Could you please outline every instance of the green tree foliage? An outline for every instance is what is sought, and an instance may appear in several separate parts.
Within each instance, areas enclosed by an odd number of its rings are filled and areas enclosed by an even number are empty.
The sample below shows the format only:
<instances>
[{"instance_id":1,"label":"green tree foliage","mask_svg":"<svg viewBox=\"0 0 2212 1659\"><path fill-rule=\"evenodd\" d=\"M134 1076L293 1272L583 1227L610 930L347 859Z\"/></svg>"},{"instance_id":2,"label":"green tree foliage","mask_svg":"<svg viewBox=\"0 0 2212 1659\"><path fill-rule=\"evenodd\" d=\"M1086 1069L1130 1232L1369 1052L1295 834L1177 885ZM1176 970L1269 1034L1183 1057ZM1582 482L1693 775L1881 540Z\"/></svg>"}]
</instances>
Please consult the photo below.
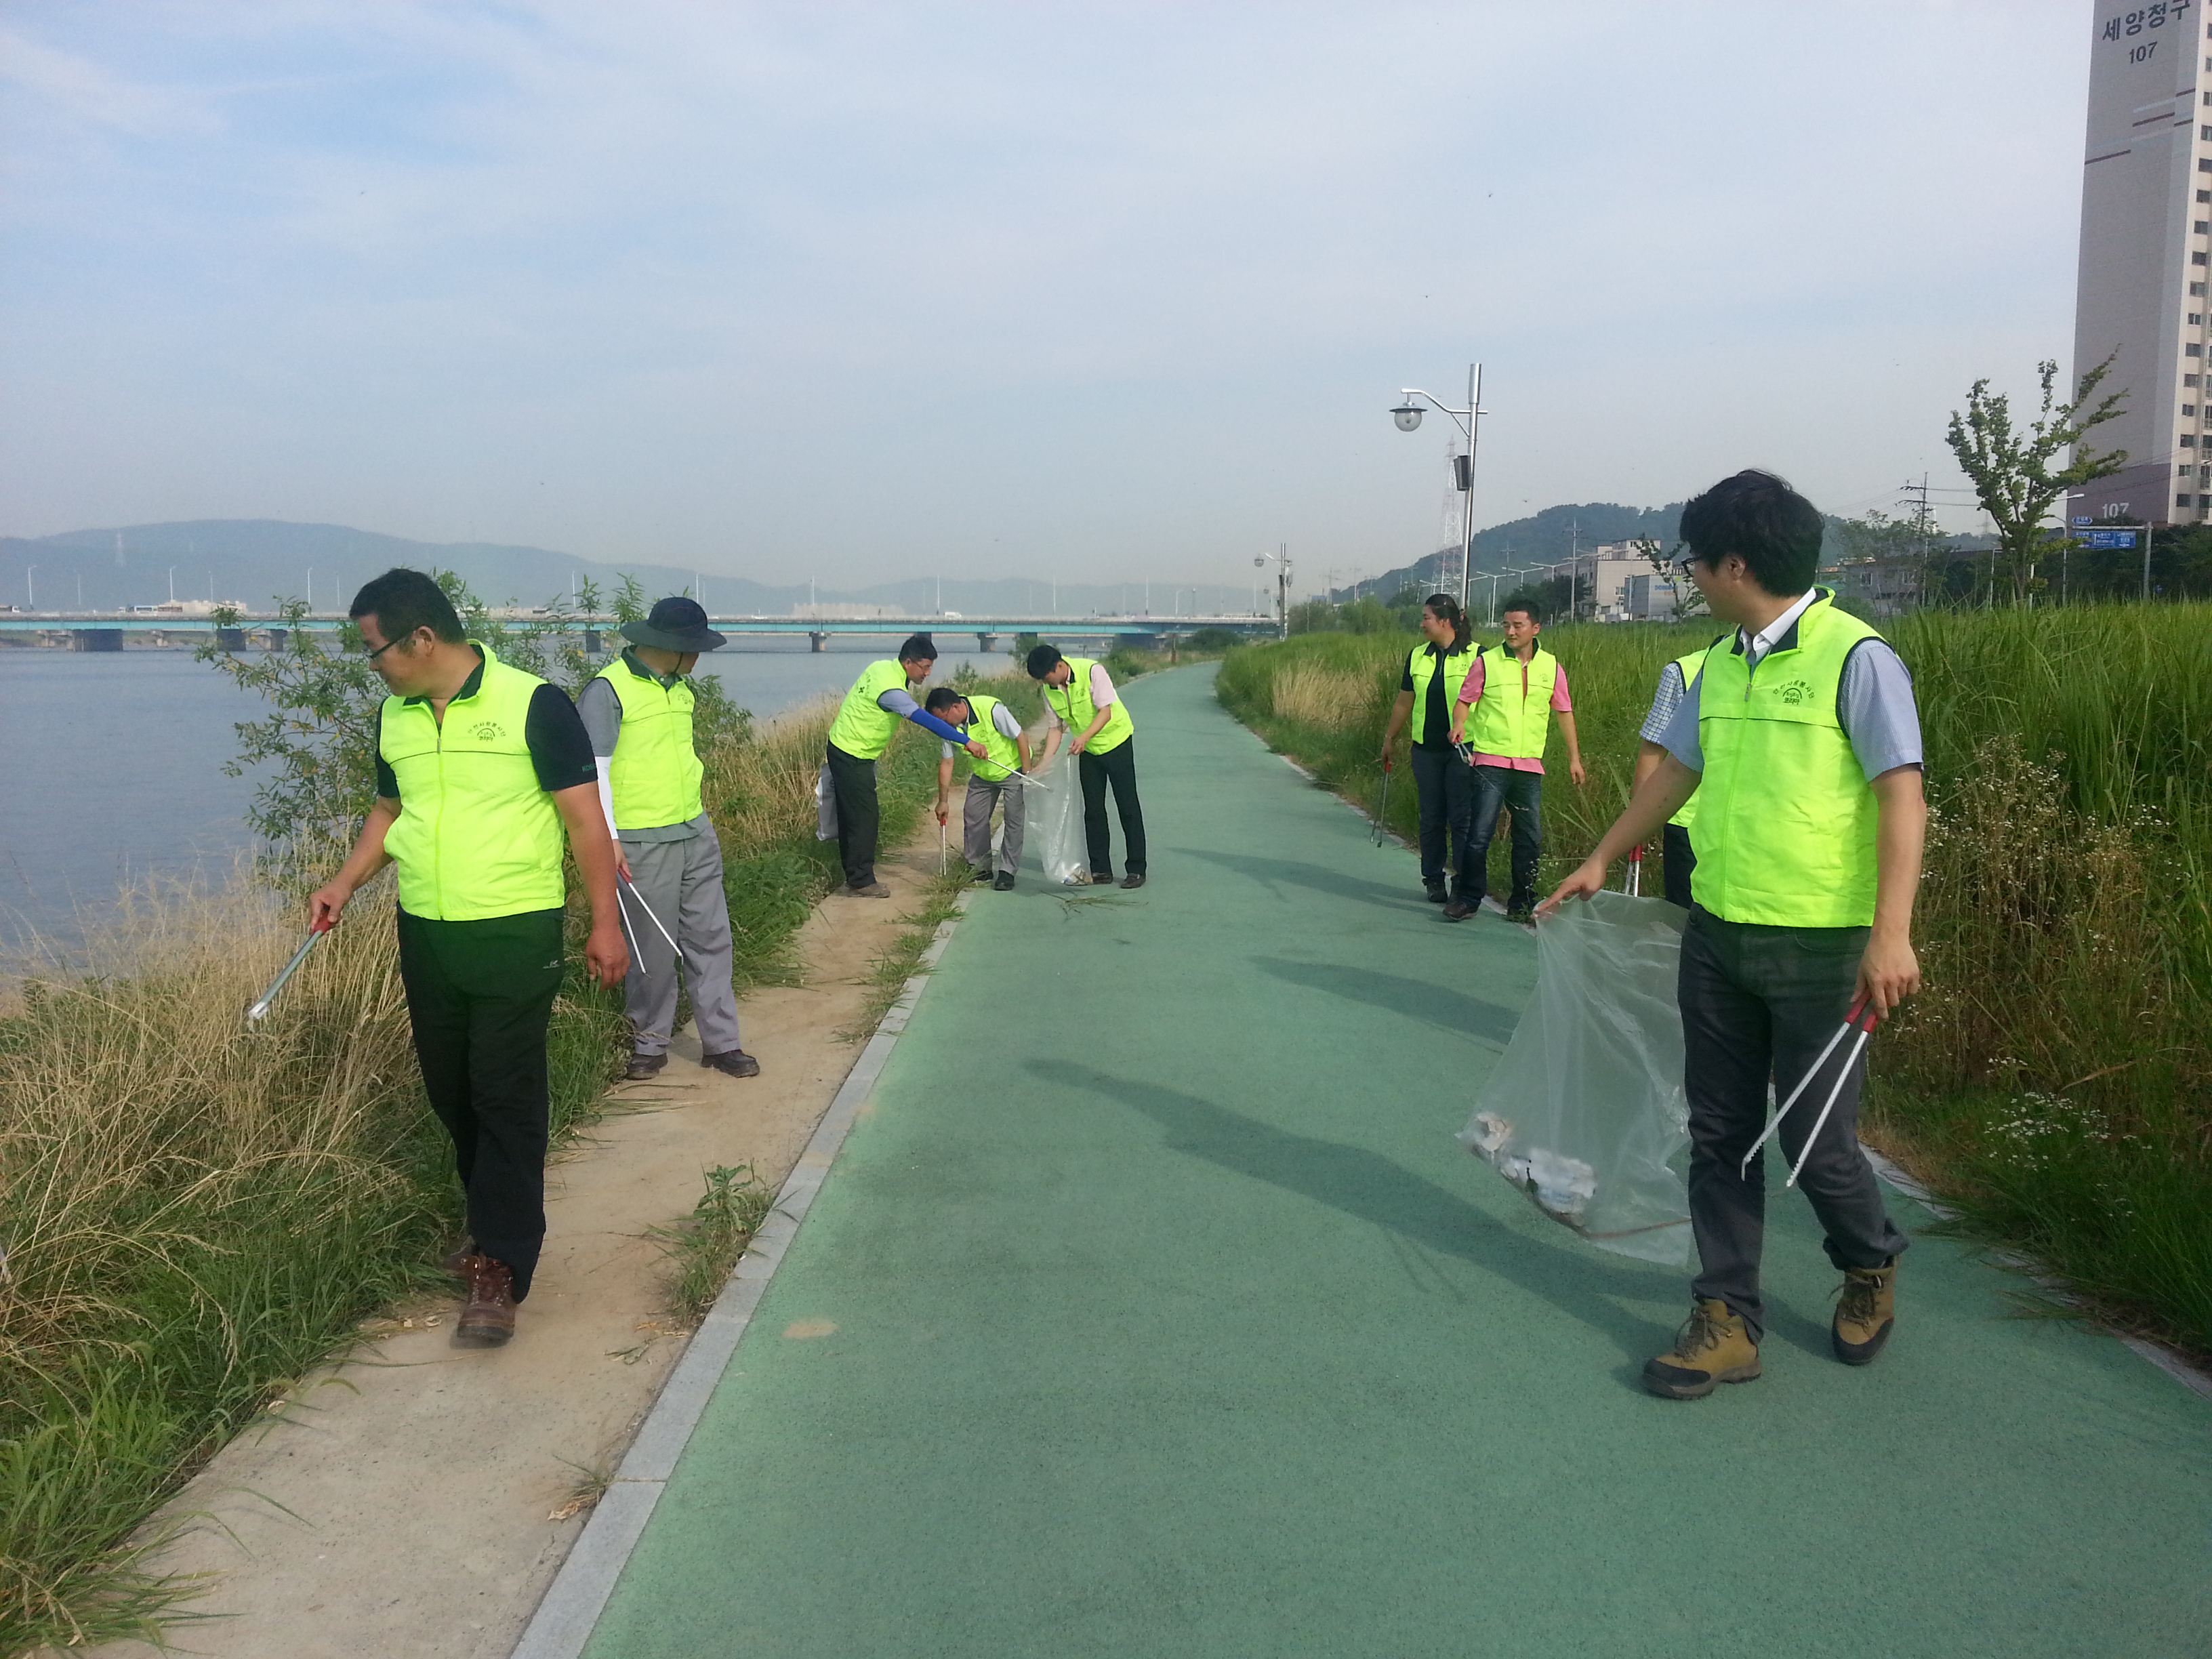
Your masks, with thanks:
<instances>
[{"instance_id":1,"label":"green tree foliage","mask_svg":"<svg viewBox=\"0 0 2212 1659\"><path fill-rule=\"evenodd\" d=\"M2045 524L2053 505L2070 489L2118 472L2127 461L2125 451L2096 452L2083 441L2092 428L2116 416L2125 392L2113 392L2091 403L2111 367L2111 356L2083 374L2071 402L2056 403L2057 362L2047 359L2038 365L2041 397L2039 414L2024 431L2016 427L2005 394L1990 392L1987 378L1973 383L1965 413L1953 411L1946 439L1999 534L1996 564L2008 576L2014 604L2022 604L2048 582L2036 572L2039 560L2057 551L2057 537ZM2053 466L2060 453L2071 451L2073 459L2063 466Z\"/></svg>"}]
</instances>

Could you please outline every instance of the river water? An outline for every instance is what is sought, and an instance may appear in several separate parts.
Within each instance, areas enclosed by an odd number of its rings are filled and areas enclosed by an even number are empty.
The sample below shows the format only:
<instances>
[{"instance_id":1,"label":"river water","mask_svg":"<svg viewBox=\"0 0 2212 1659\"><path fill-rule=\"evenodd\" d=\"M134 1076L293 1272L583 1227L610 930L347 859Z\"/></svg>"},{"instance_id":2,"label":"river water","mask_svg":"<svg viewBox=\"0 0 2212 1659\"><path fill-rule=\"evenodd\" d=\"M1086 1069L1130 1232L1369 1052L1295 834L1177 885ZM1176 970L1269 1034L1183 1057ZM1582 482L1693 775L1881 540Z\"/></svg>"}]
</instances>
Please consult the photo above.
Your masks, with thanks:
<instances>
[{"instance_id":1,"label":"river water","mask_svg":"<svg viewBox=\"0 0 2212 1659\"><path fill-rule=\"evenodd\" d=\"M267 707L181 648L85 653L38 648L0 648L0 944L16 944L33 934L63 945L109 910L124 886L204 873L222 876L253 845L244 820L254 780L227 776L222 767L237 752L234 723L265 714ZM804 641L720 651L704 660L735 700L763 719L828 692L842 692L880 650L808 652ZM939 681L970 661L984 674L1007 672L1008 656L947 653L937 665Z\"/></svg>"}]
</instances>

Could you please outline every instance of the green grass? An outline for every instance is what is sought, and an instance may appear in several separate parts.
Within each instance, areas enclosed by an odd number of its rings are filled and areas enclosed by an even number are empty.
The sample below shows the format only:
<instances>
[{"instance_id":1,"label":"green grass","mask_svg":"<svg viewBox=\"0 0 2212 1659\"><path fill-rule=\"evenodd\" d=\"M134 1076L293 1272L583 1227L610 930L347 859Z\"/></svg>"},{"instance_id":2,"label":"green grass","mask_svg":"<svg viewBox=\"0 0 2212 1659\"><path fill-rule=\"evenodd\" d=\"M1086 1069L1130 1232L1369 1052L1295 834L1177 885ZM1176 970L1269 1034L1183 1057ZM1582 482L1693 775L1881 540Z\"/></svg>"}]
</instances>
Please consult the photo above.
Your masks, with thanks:
<instances>
[{"instance_id":1,"label":"green grass","mask_svg":"<svg viewBox=\"0 0 2212 1659\"><path fill-rule=\"evenodd\" d=\"M2212 1354L2212 605L1919 613L1884 629L1915 675L1928 756L1932 835L1915 933L1929 987L1884 1033L1875 1049L1866 1132L1960 1211L1977 1235L2030 1251L2104 1317L2200 1355ZM1380 737L1411 636L1322 634L1231 652L1219 674L1220 699L1270 743L1372 813L1381 800ZM1543 639L1568 670L1589 783L1574 790L1556 729L1547 757L1545 882L1577 863L1626 802L1640 726L1660 665L1720 631L1704 625L1547 627ZM1413 840L1417 805L1401 749L1389 801L1389 827ZM1492 848L1493 885L1504 875L1503 836Z\"/></svg>"},{"instance_id":2,"label":"green grass","mask_svg":"<svg viewBox=\"0 0 2212 1659\"><path fill-rule=\"evenodd\" d=\"M696 1327L715 1302L752 1237L771 1210L774 1195L758 1179L750 1164L734 1168L718 1166L704 1170L704 1189L690 1215L671 1227L650 1229L649 1235L663 1244L666 1274L665 1296L668 1313L687 1328Z\"/></svg>"}]
</instances>

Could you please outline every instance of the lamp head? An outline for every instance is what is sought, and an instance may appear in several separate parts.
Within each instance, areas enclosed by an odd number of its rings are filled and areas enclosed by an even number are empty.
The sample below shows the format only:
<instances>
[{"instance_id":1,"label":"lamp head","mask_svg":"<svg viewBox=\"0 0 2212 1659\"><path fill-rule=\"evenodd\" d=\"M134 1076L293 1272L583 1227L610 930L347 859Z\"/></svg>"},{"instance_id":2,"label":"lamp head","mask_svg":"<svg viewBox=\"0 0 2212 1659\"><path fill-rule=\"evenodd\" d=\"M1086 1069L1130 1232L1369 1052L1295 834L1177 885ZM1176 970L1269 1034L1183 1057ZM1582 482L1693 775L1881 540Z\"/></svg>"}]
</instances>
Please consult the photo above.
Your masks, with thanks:
<instances>
[{"instance_id":1,"label":"lamp head","mask_svg":"<svg viewBox=\"0 0 2212 1659\"><path fill-rule=\"evenodd\" d=\"M1399 430L1408 432L1416 431L1421 422L1423 410L1409 400L1391 410Z\"/></svg>"},{"instance_id":2,"label":"lamp head","mask_svg":"<svg viewBox=\"0 0 2212 1659\"><path fill-rule=\"evenodd\" d=\"M1265 556L1258 556L1254 558L1255 568L1264 568L1266 562Z\"/></svg>"}]
</instances>

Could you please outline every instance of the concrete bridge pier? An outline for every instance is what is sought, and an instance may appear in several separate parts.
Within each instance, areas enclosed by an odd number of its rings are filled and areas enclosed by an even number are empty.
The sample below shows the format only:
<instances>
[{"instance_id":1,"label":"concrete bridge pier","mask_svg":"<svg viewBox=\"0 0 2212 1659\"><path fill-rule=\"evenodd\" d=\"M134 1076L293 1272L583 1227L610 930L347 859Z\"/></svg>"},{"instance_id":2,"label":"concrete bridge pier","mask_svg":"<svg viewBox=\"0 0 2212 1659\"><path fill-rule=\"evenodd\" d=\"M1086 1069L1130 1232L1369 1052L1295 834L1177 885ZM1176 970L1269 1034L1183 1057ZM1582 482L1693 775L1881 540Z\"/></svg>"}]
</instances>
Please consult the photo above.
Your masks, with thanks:
<instances>
[{"instance_id":1,"label":"concrete bridge pier","mask_svg":"<svg viewBox=\"0 0 2212 1659\"><path fill-rule=\"evenodd\" d=\"M247 630L242 628L217 628L215 631L218 649L226 652L240 652L247 648Z\"/></svg>"},{"instance_id":2,"label":"concrete bridge pier","mask_svg":"<svg viewBox=\"0 0 2212 1659\"><path fill-rule=\"evenodd\" d=\"M280 628L271 628L264 630L264 645L266 649L271 652L281 652L286 647L289 638L289 630Z\"/></svg>"},{"instance_id":3,"label":"concrete bridge pier","mask_svg":"<svg viewBox=\"0 0 2212 1659\"><path fill-rule=\"evenodd\" d=\"M996 634L988 631L978 630L975 636L978 641L979 651L984 653L989 653L995 650Z\"/></svg>"},{"instance_id":4,"label":"concrete bridge pier","mask_svg":"<svg viewBox=\"0 0 2212 1659\"><path fill-rule=\"evenodd\" d=\"M818 654L825 653L827 641L830 636L828 633L822 631L810 631L809 635L811 653Z\"/></svg>"},{"instance_id":5,"label":"concrete bridge pier","mask_svg":"<svg viewBox=\"0 0 2212 1659\"><path fill-rule=\"evenodd\" d=\"M1116 643L1127 646L1133 649L1148 652L1158 652L1163 648L1163 635L1157 633L1144 634L1129 634L1121 635Z\"/></svg>"},{"instance_id":6,"label":"concrete bridge pier","mask_svg":"<svg viewBox=\"0 0 2212 1659\"><path fill-rule=\"evenodd\" d=\"M599 629L588 629L584 631L583 650L586 655L599 655L602 651L601 633Z\"/></svg>"},{"instance_id":7,"label":"concrete bridge pier","mask_svg":"<svg viewBox=\"0 0 2212 1659\"><path fill-rule=\"evenodd\" d=\"M124 631L118 628L88 628L71 629L71 649L82 652L120 652L124 647Z\"/></svg>"}]
</instances>

